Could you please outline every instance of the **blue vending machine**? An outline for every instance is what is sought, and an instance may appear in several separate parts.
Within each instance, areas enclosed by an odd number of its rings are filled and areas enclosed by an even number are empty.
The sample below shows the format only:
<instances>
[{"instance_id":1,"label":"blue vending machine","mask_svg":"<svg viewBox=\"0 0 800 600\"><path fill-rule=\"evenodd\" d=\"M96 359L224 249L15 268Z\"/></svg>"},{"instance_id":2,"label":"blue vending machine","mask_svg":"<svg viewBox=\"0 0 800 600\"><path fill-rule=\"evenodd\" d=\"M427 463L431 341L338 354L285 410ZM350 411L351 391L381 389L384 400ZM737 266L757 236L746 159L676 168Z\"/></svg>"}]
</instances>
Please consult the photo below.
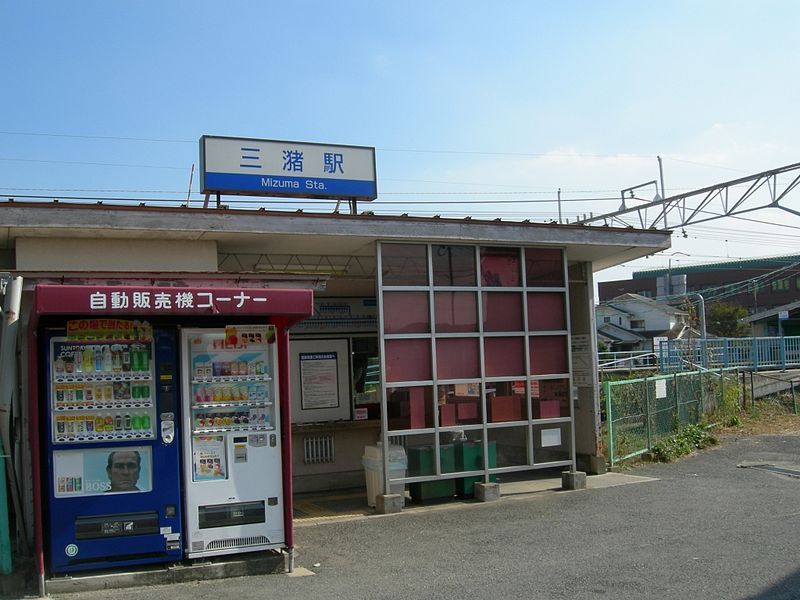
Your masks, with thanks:
<instances>
[{"instance_id":1,"label":"blue vending machine","mask_svg":"<svg viewBox=\"0 0 800 600\"><path fill-rule=\"evenodd\" d=\"M173 329L153 329L146 323L113 319L88 319L68 322L66 329L47 331L45 352L47 368L45 422L47 445L46 455L48 484L47 529L49 568L52 574L153 563L180 561L182 554L180 448L176 427L179 409L177 332Z\"/></svg>"}]
</instances>

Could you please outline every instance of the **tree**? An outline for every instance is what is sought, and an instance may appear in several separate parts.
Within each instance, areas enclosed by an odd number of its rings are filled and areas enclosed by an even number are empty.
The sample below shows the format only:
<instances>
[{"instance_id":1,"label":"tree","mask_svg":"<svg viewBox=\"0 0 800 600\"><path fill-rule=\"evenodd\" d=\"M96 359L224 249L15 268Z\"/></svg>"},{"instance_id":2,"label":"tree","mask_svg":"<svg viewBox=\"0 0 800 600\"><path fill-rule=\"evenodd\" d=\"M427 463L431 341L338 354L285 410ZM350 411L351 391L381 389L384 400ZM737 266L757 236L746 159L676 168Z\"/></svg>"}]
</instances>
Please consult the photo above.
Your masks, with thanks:
<instances>
[{"instance_id":1,"label":"tree","mask_svg":"<svg viewBox=\"0 0 800 600\"><path fill-rule=\"evenodd\" d=\"M707 310L707 328L709 332L722 337L745 337L749 335L749 328L739 320L747 316L746 309L738 305L720 302L710 304Z\"/></svg>"}]
</instances>

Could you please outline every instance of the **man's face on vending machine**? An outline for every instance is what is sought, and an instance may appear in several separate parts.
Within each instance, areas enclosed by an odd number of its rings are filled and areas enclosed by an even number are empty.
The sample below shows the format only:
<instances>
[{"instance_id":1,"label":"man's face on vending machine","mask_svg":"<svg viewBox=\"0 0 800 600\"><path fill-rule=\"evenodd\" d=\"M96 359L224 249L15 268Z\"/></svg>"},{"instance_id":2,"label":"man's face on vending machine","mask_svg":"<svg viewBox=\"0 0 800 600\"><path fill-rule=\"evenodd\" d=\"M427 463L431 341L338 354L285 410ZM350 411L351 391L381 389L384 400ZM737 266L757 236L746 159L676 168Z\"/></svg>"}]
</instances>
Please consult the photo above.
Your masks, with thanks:
<instances>
[{"instance_id":1,"label":"man's face on vending machine","mask_svg":"<svg viewBox=\"0 0 800 600\"><path fill-rule=\"evenodd\" d=\"M111 453L108 458L107 473L111 486L108 492L138 491L137 483L139 478L141 465L141 458L138 451L120 451Z\"/></svg>"}]
</instances>

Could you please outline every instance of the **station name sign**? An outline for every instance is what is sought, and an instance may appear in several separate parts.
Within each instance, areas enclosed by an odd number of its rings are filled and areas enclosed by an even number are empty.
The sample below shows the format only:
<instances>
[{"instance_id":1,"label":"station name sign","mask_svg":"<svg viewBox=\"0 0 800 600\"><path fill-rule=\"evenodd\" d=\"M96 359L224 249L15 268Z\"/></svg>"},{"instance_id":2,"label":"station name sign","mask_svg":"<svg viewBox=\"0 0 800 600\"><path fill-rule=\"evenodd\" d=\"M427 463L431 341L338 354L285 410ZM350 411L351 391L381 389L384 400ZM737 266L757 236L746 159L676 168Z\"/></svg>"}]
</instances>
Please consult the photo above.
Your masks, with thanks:
<instances>
[{"instance_id":1,"label":"station name sign","mask_svg":"<svg viewBox=\"0 0 800 600\"><path fill-rule=\"evenodd\" d=\"M377 197L375 151L374 147L328 145L315 143L207 136L200 138L200 168L202 193L309 198L373 200Z\"/></svg>"}]
</instances>

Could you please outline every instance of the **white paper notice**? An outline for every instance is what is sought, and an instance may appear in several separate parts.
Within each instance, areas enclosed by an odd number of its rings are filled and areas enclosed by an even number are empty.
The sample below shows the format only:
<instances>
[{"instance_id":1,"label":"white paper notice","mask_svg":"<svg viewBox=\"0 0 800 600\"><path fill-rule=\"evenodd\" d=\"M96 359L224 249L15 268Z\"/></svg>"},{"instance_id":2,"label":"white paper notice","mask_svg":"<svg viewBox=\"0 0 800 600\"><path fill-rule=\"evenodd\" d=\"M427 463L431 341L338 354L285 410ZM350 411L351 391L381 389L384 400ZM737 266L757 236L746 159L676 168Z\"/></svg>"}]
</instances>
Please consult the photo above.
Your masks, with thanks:
<instances>
[{"instance_id":1,"label":"white paper notice","mask_svg":"<svg viewBox=\"0 0 800 600\"><path fill-rule=\"evenodd\" d=\"M303 410L339 407L339 394L337 356L337 352L326 352L322 353L300 353L301 403Z\"/></svg>"},{"instance_id":2,"label":"white paper notice","mask_svg":"<svg viewBox=\"0 0 800 600\"><path fill-rule=\"evenodd\" d=\"M552 429L545 429L541 430L541 446L546 447L561 446L561 428L554 428Z\"/></svg>"},{"instance_id":3,"label":"white paper notice","mask_svg":"<svg viewBox=\"0 0 800 600\"><path fill-rule=\"evenodd\" d=\"M664 379L660 379L655 381L655 390L656 398L663 398L667 397L667 381Z\"/></svg>"}]
</instances>

